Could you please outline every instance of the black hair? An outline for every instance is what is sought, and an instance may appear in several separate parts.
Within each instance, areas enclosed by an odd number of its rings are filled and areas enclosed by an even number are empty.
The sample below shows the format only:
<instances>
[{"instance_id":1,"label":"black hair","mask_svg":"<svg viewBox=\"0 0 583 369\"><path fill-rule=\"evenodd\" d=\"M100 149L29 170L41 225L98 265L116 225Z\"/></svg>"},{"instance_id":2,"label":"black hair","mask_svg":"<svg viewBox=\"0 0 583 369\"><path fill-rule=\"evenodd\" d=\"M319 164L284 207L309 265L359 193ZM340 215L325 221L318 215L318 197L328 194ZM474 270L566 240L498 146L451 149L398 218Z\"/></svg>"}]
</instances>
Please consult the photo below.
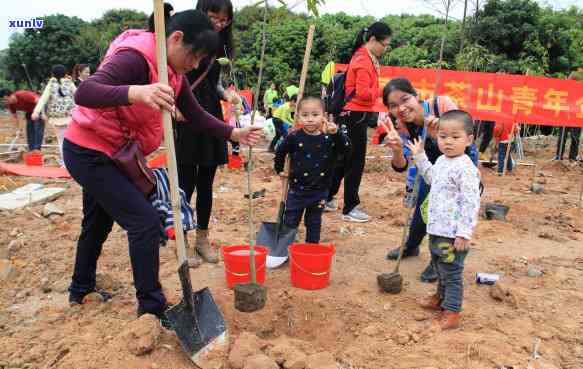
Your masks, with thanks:
<instances>
[{"instance_id":1,"label":"black hair","mask_svg":"<svg viewBox=\"0 0 583 369\"><path fill-rule=\"evenodd\" d=\"M57 79L59 80L65 77L66 73L66 69L65 66L58 64L60 65L54 65L51 70L52 76Z\"/></svg>"},{"instance_id":2,"label":"black hair","mask_svg":"<svg viewBox=\"0 0 583 369\"><path fill-rule=\"evenodd\" d=\"M297 105L296 110L298 113L299 114L304 103L311 101L315 101L319 103L322 109L322 111L325 111L325 106L324 102L321 98L314 96L304 96L299 102Z\"/></svg>"},{"instance_id":3,"label":"black hair","mask_svg":"<svg viewBox=\"0 0 583 369\"><path fill-rule=\"evenodd\" d=\"M13 92L11 90L4 88L2 89L0 89L0 98L4 98L9 96L12 95Z\"/></svg>"},{"instance_id":4,"label":"black hair","mask_svg":"<svg viewBox=\"0 0 583 369\"><path fill-rule=\"evenodd\" d=\"M62 87L61 82L62 78L64 78L66 74L66 70L65 66L58 64L60 65L54 65L52 68L51 72L53 77L58 81L59 85L58 91L60 96L63 97L66 95L62 92Z\"/></svg>"},{"instance_id":5,"label":"black hair","mask_svg":"<svg viewBox=\"0 0 583 369\"><path fill-rule=\"evenodd\" d=\"M167 21L170 17L171 13L174 9L172 5L169 3L164 2L164 17ZM155 31L155 24L154 13L152 13L149 18L148 21L148 32L154 33Z\"/></svg>"},{"instance_id":6,"label":"black hair","mask_svg":"<svg viewBox=\"0 0 583 369\"><path fill-rule=\"evenodd\" d=\"M383 101L384 105L388 107L389 103L388 101L390 93L395 91L399 91L407 93L414 96L417 96L417 92L409 80L403 77L398 77L390 80L385 86L383 90Z\"/></svg>"},{"instance_id":7,"label":"black hair","mask_svg":"<svg viewBox=\"0 0 583 369\"><path fill-rule=\"evenodd\" d=\"M217 51L217 56L223 56L233 60L235 56L233 33L232 31L234 15L233 6L231 0L198 0L197 4L195 9L201 11L206 14L209 12L218 13L224 12L228 15L229 23L219 34L222 42L219 46L221 49Z\"/></svg>"},{"instance_id":8,"label":"black hair","mask_svg":"<svg viewBox=\"0 0 583 369\"><path fill-rule=\"evenodd\" d=\"M72 74L72 78L75 82L78 79L81 73L84 69L89 68L89 64L76 64L73 69Z\"/></svg>"},{"instance_id":9,"label":"black hair","mask_svg":"<svg viewBox=\"0 0 583 369\"><path fill-rule=\"evenodd\" d=\"M166 36L168 37L174 32L179 31L183 33L183 43L192 49L192 52L213 55L216 53L220 40L219 35L213 30L213 26L210 20L206 14L198 10L189 10L176 13L167 20L166 29Z\"/></svg>"},{"instance_id":10,"label":"black hair","mask_svg":"<svg viewBox=\"0 0 583 369\"><path fill-rule=\"evenodd\" d=\"M374 36L377 41L381 42L388 38L392 36L392 31L390 27L386 23L382 22L376 22L371 25L360 30L356 38L351 55L354 55L354 53Z\"/></svg>"},{"instance_id":11,"label":"black hair","mask_svg":"<svg viewBox=\"0 0 583 369\"><path fill-rule=\"evenodd\" d=\"M468 136L473 135L474 131L474 127L473 120L471 116L468 112L460 110L451 110L442 114L439 119L441 123L448 121L453 121L464 124L463 125L464 130Z\"/></svg>"}]
</instances>

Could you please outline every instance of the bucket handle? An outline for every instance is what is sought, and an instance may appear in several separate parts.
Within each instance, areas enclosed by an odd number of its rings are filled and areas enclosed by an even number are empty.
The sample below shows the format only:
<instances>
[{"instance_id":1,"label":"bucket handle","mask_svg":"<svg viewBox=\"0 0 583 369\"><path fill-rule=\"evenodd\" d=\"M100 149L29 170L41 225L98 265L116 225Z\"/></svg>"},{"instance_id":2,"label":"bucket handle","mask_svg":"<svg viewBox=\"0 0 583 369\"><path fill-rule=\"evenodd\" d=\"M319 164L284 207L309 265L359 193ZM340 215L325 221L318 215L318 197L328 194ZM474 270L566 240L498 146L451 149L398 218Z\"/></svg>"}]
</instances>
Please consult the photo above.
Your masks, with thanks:
<instances>
[{"instance_id":1,"label":"bucket handle","mask_svg":"<svg viewBox=\"0 0 583 369\"><path fill-rule=\"evenodd\" d=\"M291 261L291 263L304 273L309 274L313 276L323 276L328 274L332 271L330 270L329 270L325 272L321 272L315 273L317 272L311 272L303 268L290 257Z\"/></svg>"},{"instance_id":2,"label":"bucket handle","mask_svg":"<svg viewBox=\"0 0 583 369\"><path fill-rule=\"evenodd\" d=\"M236 273L229 270L225 264L224 268L226 272L236 277L246 277L250 275L250 273ZM265 268L266 263L262 264L264 265L259 266L256 270L256 274L261 270Z\"/></svg>"}]
</instances>

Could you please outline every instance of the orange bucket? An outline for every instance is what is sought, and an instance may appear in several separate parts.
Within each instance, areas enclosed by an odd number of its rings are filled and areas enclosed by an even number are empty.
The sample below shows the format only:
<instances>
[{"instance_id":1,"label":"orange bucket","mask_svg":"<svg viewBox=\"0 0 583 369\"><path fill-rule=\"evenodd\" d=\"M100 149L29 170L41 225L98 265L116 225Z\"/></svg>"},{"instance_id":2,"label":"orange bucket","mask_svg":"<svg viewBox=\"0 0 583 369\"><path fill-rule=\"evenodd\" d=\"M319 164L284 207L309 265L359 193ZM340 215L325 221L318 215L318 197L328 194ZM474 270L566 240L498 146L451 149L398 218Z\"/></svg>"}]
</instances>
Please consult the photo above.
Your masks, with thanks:
<instances>
[{"instance_id":1,"label":"orange bucket","mask_svg":"<svg viewBox=\"0 0 583 369\"><path fill-rule=\"evenodd\" d=\"M291 282L294 287L310 290L322 289L328 286L330 281L330 274L333 257L335 253L335 247L332 245L302 243L304 244L292 244L288 247L290 258L290 270Z\"/></svg>"},{"instance_id":2,"label":"orange bucket","mask_svg":"<svg viewBox=\"0 0 583 369\"><path fill-rule=\"evenodd\" d=\"M236 284L245 284L251 282L250 267L249 265L250 245L237 245L235 246L224 246L220 249L223 257L226 280L228 288L232 288ZM261 285L265 282L265 266L268 249L262 246L254 246L254 255L256 270L256 282Z\"/></svg>"},{"instance_id":3,"label":"orange bucket","mask_svg":"<svg viewBox=\"0 0 583 369\"><path fill-rule=\"evenodd\" d=\"M24 160L26 165L31 166L43 166L43 154L40 152L29 152L24 154Z\"/></svg>"},{"instance_id":4,"label":"orange bucket","mask_svg":"<svg viewBox=\"0 0 583 369\"><path fill-rule=\"evenodd\" d=\"M240 156L238 155L234 155L230 154L229 156L228 154L228 162L227 167L230 169L237 169L241 168L242 164L242 160Z\"/></svg>"}]
</instances>

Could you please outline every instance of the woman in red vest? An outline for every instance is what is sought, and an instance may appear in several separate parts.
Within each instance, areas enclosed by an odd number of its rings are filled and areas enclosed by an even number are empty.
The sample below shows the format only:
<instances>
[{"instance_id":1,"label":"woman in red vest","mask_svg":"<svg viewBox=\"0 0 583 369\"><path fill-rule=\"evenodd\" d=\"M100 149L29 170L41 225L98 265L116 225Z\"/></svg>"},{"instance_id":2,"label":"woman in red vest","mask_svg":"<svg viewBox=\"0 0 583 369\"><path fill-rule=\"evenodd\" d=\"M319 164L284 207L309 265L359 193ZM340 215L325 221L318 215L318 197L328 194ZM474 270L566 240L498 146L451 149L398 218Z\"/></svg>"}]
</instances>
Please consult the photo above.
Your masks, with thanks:
<instances>
[{"instance_id":1,"label":"woman in red vest","mask_svg":"<svg viewBox=\"0 0 583 369\"><path fill-rule=\"evenodd\" d=\"M338 192L343 177L344 179L344 197L343 220L357 222L368 222L369 216L357 206L360 204L359 189L364 169L367 144L367 127L376 125L378 114L374 112L373 108L381 94L378 82L380 71L380 63L379 59L389 46L392 32L387 24L380 22L375 22L370 26L361 30L356 39L346 77L345 88L345 94L347 102L338 120L339 125L346 127L352 146L352 154L342 167L336 168L326 207L326 211L333 211L338 207L334 198Z\"/></svg>"},{"instance_id":2,"label":"woman in red vest","mask_svg":"<svg viewBox=\"0 0 583 369\"><path fill-rule=\"evenodd\" d=\"M174 111L176 106L195 129L216 136L253 145L261 138L257 129L233 129L204 111L193 96L184 74L197 67L202 59L216 50L219 40L208 17L199 11L192 10L174 14L167 22L166 39L169 86L158 83L155 34L144 30L127 30L113 41L98 70L80 85L75 96L76 106L63 145L65 164L70 173L83 189L83 217L69 299L71 304L81 304L86 295L96 291L96 266L102 247L115 221L128 233L129 250L138 305L138 315L149 313L162 318L167 304L159 280L160 221L156 211L146 197L136 186L113 162L112 158L131 138L137 142L143 154L148 155L160 146L163 133L161 109ZM97 291L106 299L110 297L105 291Z\"/></svg>"}]
</instances>

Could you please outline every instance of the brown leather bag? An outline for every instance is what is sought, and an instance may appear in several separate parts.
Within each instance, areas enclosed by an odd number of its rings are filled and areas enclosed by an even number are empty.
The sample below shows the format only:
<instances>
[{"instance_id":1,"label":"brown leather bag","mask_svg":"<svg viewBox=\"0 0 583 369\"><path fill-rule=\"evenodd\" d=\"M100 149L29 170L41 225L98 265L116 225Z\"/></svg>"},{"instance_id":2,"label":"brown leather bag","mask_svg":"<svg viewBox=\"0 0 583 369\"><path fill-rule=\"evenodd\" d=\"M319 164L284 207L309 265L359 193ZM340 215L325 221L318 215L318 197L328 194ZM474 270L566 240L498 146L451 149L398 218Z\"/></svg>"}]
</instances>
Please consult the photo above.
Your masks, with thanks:
<instances>
[{"instance_id":1,"label":"brown leather bag","mask_svg":"<svg viewBox=\"0 0 583 369\"><path fill-rule=\"evenodd\" d=\"M129 139L126 143L112 158L117 167L126 175L143 194L147 197L152 193L155 187L155 181L154 176L151 170L148 166L144 156L139 147L138 143L134 139Z\"/></svg>"}]
</instances>

